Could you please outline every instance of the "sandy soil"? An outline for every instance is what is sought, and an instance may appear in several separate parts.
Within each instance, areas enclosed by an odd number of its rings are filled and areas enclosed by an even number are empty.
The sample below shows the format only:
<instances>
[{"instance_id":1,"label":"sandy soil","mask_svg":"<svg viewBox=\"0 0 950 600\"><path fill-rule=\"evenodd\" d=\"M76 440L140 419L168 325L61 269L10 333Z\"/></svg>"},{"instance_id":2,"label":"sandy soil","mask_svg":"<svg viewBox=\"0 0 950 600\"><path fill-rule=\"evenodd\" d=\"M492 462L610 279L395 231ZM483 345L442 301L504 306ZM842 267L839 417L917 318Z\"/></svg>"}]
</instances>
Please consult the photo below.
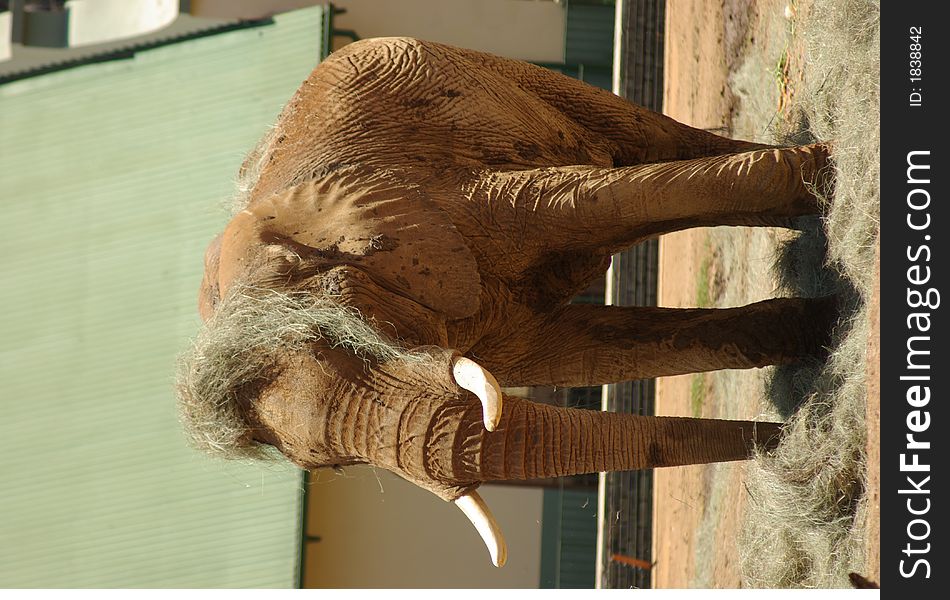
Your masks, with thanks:
<instances>
[{"instance_id":1,"label":"sandy soil","mask_svg":"<svg viewBox=\"0 0 950 600\"><path fill-rule=\"evenodd\" d=\"M763 49L762 55L782 54L786 32L783 20L786 2L777 0L681 0L667 4L664 112L682 122L729 136L757 141L771 141L763 123L733 122L739 100L730 87L730 76L751 66L742 64L744 51L751 45ZM744 482L746 463L738 463L663 469L655 471L653 579L656 588L734 588L742 585L736 540L748 497ZM777 284L771 272L772 249L788 232L773 229L719 228L691 230L663 237L660 242L659 304L672 307L740 305L774 296ZM771 420L779 419L761 401L764 373L761 369L661 378L657 386L657 414ZM794 90L795 72L784 86L774 85L779 78L760 77L751 91L745 90L746 101L769 102L778 109ZM876 540L869 540L868 575L877 581ZM799 51L791 47L787 63L792 70L802 68ZM879 523L879 518L873 496L869 519ZM876 435L871 435L870 460L875 464ZM751 65L760 71L774 65ZM876 381L876 372L870 372L868 381Z\"/></svg>"},{"instance_id":2,"label":"sandy soil","mask_svg":"<svg viewBox=\"0 0 950 600\"><path fill-rule=\"evenodd\" d=\"M710 480L717 476L727 479L735 491L739 487L744 467L740 464L729 464L662 469L655 472L654 557L653 584L655 588L738 587L740 583L735 547L725 540L735 540L737 520L741 517L741 499L734 496L718 508L711 505ZM727 133L733 101L728 85L730 58L727 54L726 25L732 8L717 0L667 3L664 112L685 124ZM696 229L665 236L660 241L659 305L672 307L696 307L701 268L710 251L709 230ZM657 414L695 416L691 392L695 384L706 391L708 375L686 375L659 379L657 387ZM715 537L723 541L715 555L714 576L710 582L701 558L697 558L704 515L712 515L712 510L719 513ZM703 405L702 416L709 416L707 407ZM696 377L704 379L694 384Z\"/></svg>"}]
</instances>

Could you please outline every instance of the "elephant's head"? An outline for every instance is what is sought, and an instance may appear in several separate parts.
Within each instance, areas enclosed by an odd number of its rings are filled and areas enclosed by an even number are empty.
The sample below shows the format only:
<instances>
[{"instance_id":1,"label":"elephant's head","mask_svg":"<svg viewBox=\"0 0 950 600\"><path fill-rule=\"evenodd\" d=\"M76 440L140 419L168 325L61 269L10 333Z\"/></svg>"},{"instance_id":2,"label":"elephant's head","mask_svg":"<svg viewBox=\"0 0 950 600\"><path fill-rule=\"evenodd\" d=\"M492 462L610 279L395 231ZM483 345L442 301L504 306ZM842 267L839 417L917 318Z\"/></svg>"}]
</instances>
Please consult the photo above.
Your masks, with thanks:
<instances>
[{"instance_id":1,"label":"elephant's head","mask_svg":"<svg viewBox=\"0 0 950 600\"><path fill-rule=\"evenodd\" d=\"M505 562L504 543L490 514L474 490L482 480L508 476L503 461L493 467L496 473L480 475L482 433L498 429L504 419L503 396L493 377L469 359L435 345L408 351L383 338L360 314L321 291L303 290L280 292L244 283L233 285L213 310L192 351L183 358L178 387L182 416L196 446L226 457L265 457L273 447L304 469L366 463L386 468L462 507L485 538L496 564ZM546 474L530 469L510 477L540 477ZM509 417L505 422L509 430L516 428Z\"/></svg>"},{"instance_id":2,"label":"elephant's head","mask_svg":"<svg viewBox=\"0 0 950 600\"><path fill-rule=\"evenodd\" d=\"M747 458L756 437L773 438L778 427L746 422L642 417L551 407L504 395L491 373L446 344L445 319L465 315L477 308L478 274L471 265L471 282L452 283L448 275L466 277L467 253L456 263L444 247L427 247L439 236L452 242L451 224L428 223L415 228L432 230L429 238L415 237L401 209L384 186L358 191L344 180L307 183L254 204L237 215L209 249L200 300L206 325L180 366L178 388L183 420L197 446L227 457L263 456L273 447L304 469L366 462L387 469L457 505L468 515L488 546L495 565L505 563L505 545L494 519L475 491L483 481L529 479ZM413 258L445 256L417 270ZM333 219L334 234L322 231L324 219ZM424 223L428 217L410 213L407 218Z\"/></svg>"}]
</instances>

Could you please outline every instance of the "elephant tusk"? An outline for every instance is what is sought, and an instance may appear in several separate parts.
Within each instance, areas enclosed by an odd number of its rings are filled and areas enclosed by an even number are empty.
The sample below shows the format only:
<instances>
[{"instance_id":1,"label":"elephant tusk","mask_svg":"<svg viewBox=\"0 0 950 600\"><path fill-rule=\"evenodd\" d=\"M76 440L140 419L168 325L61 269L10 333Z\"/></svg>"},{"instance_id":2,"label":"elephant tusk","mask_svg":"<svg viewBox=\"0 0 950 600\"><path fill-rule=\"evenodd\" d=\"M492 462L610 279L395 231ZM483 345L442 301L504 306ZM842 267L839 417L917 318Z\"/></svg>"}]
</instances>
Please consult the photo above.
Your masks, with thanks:
<instances>
[{"instance_id":1,"label":"elephant tusk","mask_svg":"<svg viewBox=\"0 0 950 600\"><path fill-rule=\"evenodd\" d=\"M487 546L493 565L501 568L507 561L507 547L500 528L484 501L477 492L473 491L468 494L462 496L453 502L457 505L473 524Z\"/></svg>"},{"instance_id":2,"label":"elephant tusk","mask_svg":"<svg viewBox=\"0 0 950 600\"><path fill-rule=\"evenodd\" d=\"M475 394L481 402L483 407L483 422L487 431L494 431L500 422L502 411L502 395L500 387L496 379L485 369L472 360L465 357L457 357L453 363L453 375L457 385Z\"/></svg>"}]
</instances>

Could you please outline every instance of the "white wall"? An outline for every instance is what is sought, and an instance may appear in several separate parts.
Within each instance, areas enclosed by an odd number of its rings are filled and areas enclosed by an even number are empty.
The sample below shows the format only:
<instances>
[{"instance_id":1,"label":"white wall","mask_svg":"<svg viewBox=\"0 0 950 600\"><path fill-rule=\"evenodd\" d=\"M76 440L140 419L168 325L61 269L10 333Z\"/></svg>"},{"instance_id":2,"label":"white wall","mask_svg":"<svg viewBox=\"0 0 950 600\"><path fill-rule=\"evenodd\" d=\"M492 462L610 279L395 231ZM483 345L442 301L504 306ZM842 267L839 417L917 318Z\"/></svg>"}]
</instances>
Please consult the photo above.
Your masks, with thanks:
<instances>
[{"instance_id":1,"label":"white wall","mask_svg":"<svg viewBox=\"0 0 950 600\"><path fill-rule=\"evenodd\" d=\"M189 12L198 17L230 19L234 18L247 19L255 19L267 17L276 14L325 3L324 0L191 0Z\"/></svg>"},{"instance_id":2,"label":"white wall","mask_svg":"<svg viewBox=\"0 0 950 600\"><path fill-rule=\"evenodd\" d=\"M347 9L347 13L337 17L334 24L337 28L354 30L362 38L386 36L410 36L493 53L508 57L537 62L560 62L564 60L565 9L552 1L536 0L395 0L382 2L378 0L334 0L334 6ZM337 38L336 44L346 43L346 38Z\"/></svg>"},{"instance_id":3,"label":"white wall","mask_svg":"<svg viewBox=\"0 0 950 600\"><path fill-rule=\"evenodd\" d=\"M173 22L179 13L179 2L175 0L113 0L75 1L68 3L69 17L67 21L69 46L83 46L103 43L138 36L162 29Z\"/></svg>"},{"instance_id":4,"label":"white wall","mask_svg":"<svg viewBox=\"0 0 950 600\"><path fill-rule=\"evenodd\" d=\"M540 489L508 486L481 486L479 492L491 509L504 533L508 546L508 562L502 569L492 566L486 548L472 525L455 506L385 471L362 467L347 467L343 478L326 469L313 473L310 491L309 532L323 540L308 545L305 586L337 588L369 587L404 588L536 588L539 582L542 493Z\"/></svg>"},{"instance_id":5,"label":"white wall","mask_svg":"<svg viewBox=\"0 0 950 600\"><path fill-rule=\"evenodd\" d=\"M361 38L392 36L410 36L537 62L563 62L565 27L564 8L552 0L333 0L333 5L348 10L335 21L338 28L355 30ZM220 18L257 18L322 2L314 0L192 0L191 13L197 16ZM347 43L346 38L337 38L338 46Z\"/></svg>"},{"instance_id":6,"label":"white wall","mask_svg":"<svg viewBox=\"0 0 950 600\"><path fill-rule=\"evenodd\" d=\"M0 61L9 60L12 56L12 13L8 11L4 12L0 12Z\"/></svg>"}]
</instances>

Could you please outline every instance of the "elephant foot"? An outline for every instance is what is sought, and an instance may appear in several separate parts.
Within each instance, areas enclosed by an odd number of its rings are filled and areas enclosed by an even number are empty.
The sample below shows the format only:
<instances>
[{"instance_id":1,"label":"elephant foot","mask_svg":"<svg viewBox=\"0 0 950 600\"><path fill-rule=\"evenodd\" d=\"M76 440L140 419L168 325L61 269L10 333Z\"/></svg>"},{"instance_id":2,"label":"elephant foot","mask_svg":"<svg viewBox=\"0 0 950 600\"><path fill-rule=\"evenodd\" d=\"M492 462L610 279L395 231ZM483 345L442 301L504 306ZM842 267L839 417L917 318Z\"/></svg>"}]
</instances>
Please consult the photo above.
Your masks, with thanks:
<instances>
[{"instance_id":1,"label":"elephant foot","mask_svg":"<svg viewBox=\"0 0 950 600\"><path fill-rule=\"evenodd\" d=\"M723 323L740 357L739 364L721 366L717 368L743 368L793 364L801 362L824 361L830 355L834 329L841 315L841 301L837 295L815 298L779 298L763 301L744 307L744 312Z\"/></svg>"},{"instance_id":2,"label":"elephant foot","mask_svg":"<svg viewBox=\"0 0 950 600\"><path fill-rule=\"evenodd\" d=\"M783 439L783 424L774 422L757 422L755 425L753 442L755 449L761 452L771 452L777 448Z\"/></svg>"},{"instance_id":3,"label":"elephant foot","mask_svg":"<svg viewBox=\"0 0 950 600\"><path fill-rule=\"evenodd\" d=\"M810 348L808 355L824 360L829 356L833 348L834 331L843 314L843 298L839 295L831 295L812 299L805 299L806 305L806 318L811 320L810 333L812 339L806 342L806 348Z\"/></svg>"}]
</instances>

